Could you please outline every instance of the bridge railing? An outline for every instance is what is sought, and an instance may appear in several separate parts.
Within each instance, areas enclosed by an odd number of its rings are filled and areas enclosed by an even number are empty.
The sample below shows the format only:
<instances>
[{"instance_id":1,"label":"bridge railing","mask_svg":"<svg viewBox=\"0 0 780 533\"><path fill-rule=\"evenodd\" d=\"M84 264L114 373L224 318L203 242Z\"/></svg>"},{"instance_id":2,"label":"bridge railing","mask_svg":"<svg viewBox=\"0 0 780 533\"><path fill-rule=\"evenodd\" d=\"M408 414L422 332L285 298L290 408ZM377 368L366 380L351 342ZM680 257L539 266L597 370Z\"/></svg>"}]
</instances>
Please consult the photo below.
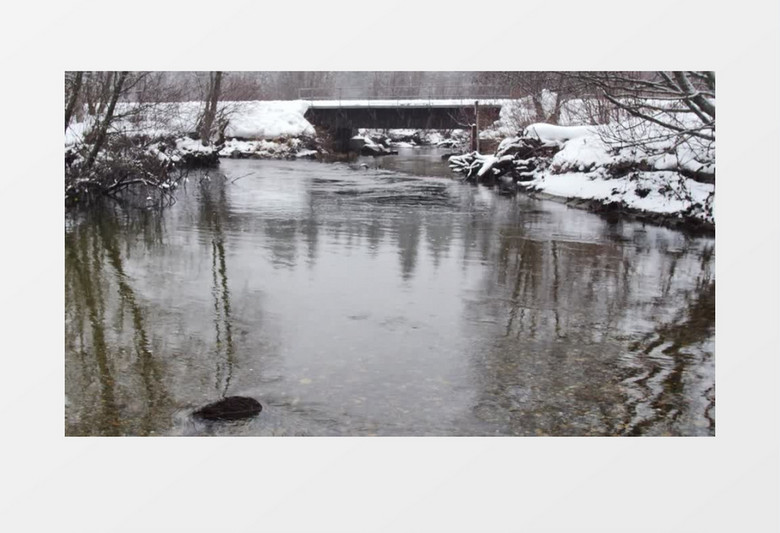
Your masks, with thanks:
<instances>
[{"instance_id":1,"label":"bridge railing","mask_svg":"<svg viewBox=\"0 0 780 533\"><path fill-rule=\"evenodd\" d=\"M459 86L396 86L373 89L365 86L325 88L321 87L305 88L299 88L298 95L301 100L315 101L320 100L411 100L472 99L476 100L497 99L507 99L511 97L504 88L493 86Z\"/></svg>"}]
</instances>

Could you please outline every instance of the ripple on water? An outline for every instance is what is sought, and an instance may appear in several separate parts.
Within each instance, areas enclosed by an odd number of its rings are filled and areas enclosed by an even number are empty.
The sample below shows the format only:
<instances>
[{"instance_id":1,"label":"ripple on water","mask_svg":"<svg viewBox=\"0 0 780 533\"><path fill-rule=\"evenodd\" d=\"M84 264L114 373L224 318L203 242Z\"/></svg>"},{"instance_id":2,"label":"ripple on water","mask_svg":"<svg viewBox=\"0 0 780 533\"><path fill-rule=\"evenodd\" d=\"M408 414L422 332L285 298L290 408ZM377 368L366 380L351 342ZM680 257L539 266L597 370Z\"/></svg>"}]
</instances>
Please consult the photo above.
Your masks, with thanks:
<instances>
[{"instance_id":1,"label":"ripple on water","mask_svg":"<svg viewBox=\"0 0 780 533\"><path fill-rule=\"evenodd\" d=\"M192 180L173 207L159 214L105 213L66 225L66 433L71 434L286 435L497 435L714 434L714 241L627 221L616 224L563 204L524 197L500 197L492 190L440 178L423 178L380 168L363 169L309 162L227 160L220 166L227 179ZM194 421L192 411L216 398L234 395L257 397L264 409L255 419L224 423Z\"/></svg>"}]
</instances>

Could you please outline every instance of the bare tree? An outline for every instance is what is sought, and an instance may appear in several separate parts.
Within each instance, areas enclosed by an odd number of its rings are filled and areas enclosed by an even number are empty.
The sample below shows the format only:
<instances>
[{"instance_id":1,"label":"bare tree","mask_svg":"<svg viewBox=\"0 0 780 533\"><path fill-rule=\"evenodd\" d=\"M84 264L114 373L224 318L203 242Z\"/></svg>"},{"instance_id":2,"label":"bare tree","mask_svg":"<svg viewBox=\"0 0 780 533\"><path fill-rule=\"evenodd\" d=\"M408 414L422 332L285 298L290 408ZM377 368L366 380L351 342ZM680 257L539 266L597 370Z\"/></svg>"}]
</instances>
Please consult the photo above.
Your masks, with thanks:
<instances>
[{"instance_id":1,"label":"bare tree","mask_svg":"<svg viewBox=\"0 0 780 533\"><path fill-rule=\"evenodd\" d=\"M642 76L625 73L602 72L589 74L581 77L600 88L604 97L617 108L640 121L658 126L670 136L676 135L682 138L696 138L706 141L715 141L715 72L687 71L666 72L662 71L650 76Z\"/></svg>"},{"instance_id":2,"label":"bare tree","mask_svg":"<svg viewBox=\"0 0 780 533\"><path fill-rule=\"evenodd\" d=\"M662 157L680 173L699 181L714 183L715 131L715 73L702 71L662 71L658 72L596 72L584 74L580 77L593 87L597 88L600 94L613 108L612 118L607 125L599 130L603 140L616 149L637 149L647 156Z\"/></svg>"},{"instance_id":3,"label":"bare tree","mask_svg":"<svg viewBox=\"0 0 780 533\"><path fill-rule=\"evenodd\" d=\"M164 72L87 72L82 74L80 90L76 91L76 73L66 73L67 103L72 110L66 121L74 119L77 109L86 109L88 115L76 131L86 131L82 138L68 137L65 154L65 202L80 202L94 196L104 195L113 196L135 185L149 188L150 192L157 191L160 196L170 200L172 191L188 167L199 165L215 165L217 156L215 150L194 154L176 154L175 132L169 128L169 121L181 106L171 105L170 100L181 100L181 87L171 83ZM160 134L161 129L171 133ZM66 134L71 125L66 125ZM107 92L105 86L110 80Z\"/></svg>"},{"instance_id":4,"label":"bare tree","mask_svg":"<svg viewBox=\"0 0 780 533\"><path fill-rule=\"evenodd\" d=\"M209 73L209 82L205 109L201 118L199 131L202 144L206 146L210 143L217 114L217 107L219 99L223 73L219 71Z\"/></svg>"},{"instance_id":5,"label":"bare tree","mask_svg":"<svg viewBox=\"0 0 780 533\"><path fill-rule=\"evenodd\" d=\"M75 74L71 80L66 77L66 95L67 103L65 111L65 128L66 132L79 99L83 76L83 72L80 71L75 73Z\"/></svg>"},{"instance_id":6,"label":"bare tree","mask_svg":"<svg viewBox=\"0 0 780 533\"><path fill-rule=\"evenodd\" d=\"M129 73L126 71L121 71L114 83L110 101L107 110L96 131L95 138L92 148L86 160L84 167L88 171L94 163L96 157L105 142L106 136L113 119L113 114L122 91L124 83L127 78Z\"/></svg>"},{"instance_id":7,"label":"bare tree","mask_svg":"<svg viewBox=\"0 0 780 533\"><path fill-rule=\"evenodd\" d=\"M221 91L220 99L226 101L240 101L261 100L265 97L263 85L257 72L235 72L223 77Z\"/></svg>"}]
</instances>

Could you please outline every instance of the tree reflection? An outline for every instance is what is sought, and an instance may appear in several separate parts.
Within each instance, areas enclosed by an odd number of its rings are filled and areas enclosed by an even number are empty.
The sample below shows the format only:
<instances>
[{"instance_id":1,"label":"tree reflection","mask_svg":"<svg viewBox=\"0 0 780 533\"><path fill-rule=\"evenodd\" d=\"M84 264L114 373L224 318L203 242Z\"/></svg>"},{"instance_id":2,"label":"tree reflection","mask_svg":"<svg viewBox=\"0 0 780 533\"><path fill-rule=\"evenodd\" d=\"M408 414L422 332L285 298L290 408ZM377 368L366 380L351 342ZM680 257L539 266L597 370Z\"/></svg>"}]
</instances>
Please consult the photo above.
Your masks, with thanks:
<instances>
[{"instance_id":1,"label":"tree reflection","mask_svg":"<svg viewBox=\"0 0 780 533\"><path fill-rule=\"evenodd\" d=\"M80 387L69 388L65 391L72 399L73 404L91 408L88 413L81 412L69 429L75 434L90 434L115 435L119 434L121 419L115 395L115 384L105 337L105 325L103 313L93 287L93 281L100 280L98 275L92 276L90 270L90 257L82 255L86 244L86 235L77 236L69 233L66 237L66 281L66 301L72 302L67 307L73 319L70 324L75 323L77 339L73 339L74 331L67 327L70 323L66 320L66 344L75 347L79 354L79 362L84 366L81 376L84 381ZM99 393L97 398L87 396L91 388L91 376L97 377ZM88 320L91 334L91 343L85 344L84 326ZM95 364L97 372L92 372L87 368ZM94 362L87 359L90 354L94 357Z\"/></svg>"},{"instance_id":2,"label":"tree reflection","mask_svg":"<svg viewBox=\"0 0 780 533\"><path fill-rule=\"evenodd\" d=\"M715 323L715 282L709 270L705 268L699 275L693 287L675 294L675 298L686 303L672 319L659 323L654 330L630 346L635 362L624 381L641 392L629 400L633 408L624 425L622 433L630 435L642 435L657 428L656 433L675 433L680 426L692 431L705 428L709 434L715 434L714 408L714 385L711 381L712 376L701 372L701 368L711 363L712 356L711 347ZM701 264L707 267L709 259ZM712 257L706 251L704 257Z\"/></svg>"},{"instance_id":3,"label":"tree reflection","mask_svg":"<svg viewBox=\"0 0 780 533\"><path fill-rule=\"evenodd\" d=\"M420 243L420 239L422 230L419 211L413 211L400 219L393 232L396 237L396 241L400 262L401 270L401 274L404 281L408 281L413 276L416 265Z\"/></svg>"},{"instance_id":4,"label":"tree reflection","mask_svg":"<svg viewBox=\"0 0 780 533\"><path fill-rule=\"evenodd\" d=\"M490 330L473 359L473 369L481 388L472 412L476 418L497 428L498 433L522 435L653 434L659 433L690 434L702 430L690 421L707 417L714 404L704 378L694 391L682 391L696 370L708 365L711 354L706 343L712 338L714 323L714 287L709 264L700 262L699 253L694 243L674 254L646 250L617 242L571 242L558 240L542 241L528 237L520 226L506 226L498 233L495 267L483 284L485 297L469 304L468 315L474 334L482 338ZM641 343L630 344L647 324L652 328L642 343L654 342L652 357L642 357ZM660 264L665 278L656 283L657 272L636 266ZM659 357L654 351L660 345L669 364L659 371ZM666 321L661 318L679 309L679 302L685 302L686 312ZM692 288L687 276L697 271L700 279ZM504 327L486 328L487 317Z\"/></svg>"},{"instance_id":5,"label":"tree reflection","mask_svg":"<svg viewBox=\"0 0 780 533\"><path fill-rule=\"evenodd\" d=\"M90 218L66 233L66 369L66 394L73 399L70 418L66 430L68 434L99 434L104 435L135 434L148 435L160 427L167 402L167 395L164 385L164 367L161 360L154 356L146 326L147 311L141 304L125 271L118 238L122 233L116 212L105 208L96 211ZM141 390L136 390L134 380L124 375L117 381L118 373L129 365L138 368ZM132 219L132 225L140 225L146 235L159 235L161 228L145 227L143 220L159 222L159 218ZM125 338L126 310L129 310L129 339ZM99 391L98 398L90 394L96 383ZM88 322L91 334L88 338L84 330ZM91 370L90 354L94 358L95 371ZM106 269L113 271L113 277L106 276ZM82 368L77 379L74 368ZM137 416L135 411L143 411L143 416ZM128 254L131 245L127 242Z\"/></svg>"},{"instance_id":6,"label":"tree reflection","mask_svg":"<svg viewBox=\"0 0 780 533\"><path fill-rule=\"evenodd\" d=\"M236 360L228 283L225 248L225 233L223 227L224 221L230 211L225 188L226 182L220 176L213 180L201 181L200 194L200 217L203 231L211 237L211 255L213 310L214 316L216 364L215 375L215 388L222 397L226 396L232 380Z\"/></svg>"}]
</instances>

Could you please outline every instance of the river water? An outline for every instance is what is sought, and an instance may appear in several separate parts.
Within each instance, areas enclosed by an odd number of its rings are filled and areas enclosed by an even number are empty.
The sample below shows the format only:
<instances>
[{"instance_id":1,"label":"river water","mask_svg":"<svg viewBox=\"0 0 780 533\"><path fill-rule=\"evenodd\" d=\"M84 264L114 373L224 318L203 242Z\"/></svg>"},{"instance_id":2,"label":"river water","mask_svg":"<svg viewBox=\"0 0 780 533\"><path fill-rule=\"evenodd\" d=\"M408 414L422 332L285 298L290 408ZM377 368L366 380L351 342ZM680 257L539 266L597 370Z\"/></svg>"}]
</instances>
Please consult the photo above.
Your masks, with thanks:
<instances>
[{"instance_id":1,"label":"river water","mask_svg":"<svg viewBox=\"0 0 780 533\"><path fill-rule=\"evenodd\" d=\"M616 222L552 201L506 196L453 181L437 150L402 149L400 156L331 164L303 161L223 160L218 172L191 174L175 205L164 209L124 209L115 205L67 215L65 229L65 432L73 435L715 435L714 342L715 298L714 240L629 221ZM252 420L203 423L190 416L196 408L231 394L255 397L264 411Z\"/></svg>"}]
</instances>

